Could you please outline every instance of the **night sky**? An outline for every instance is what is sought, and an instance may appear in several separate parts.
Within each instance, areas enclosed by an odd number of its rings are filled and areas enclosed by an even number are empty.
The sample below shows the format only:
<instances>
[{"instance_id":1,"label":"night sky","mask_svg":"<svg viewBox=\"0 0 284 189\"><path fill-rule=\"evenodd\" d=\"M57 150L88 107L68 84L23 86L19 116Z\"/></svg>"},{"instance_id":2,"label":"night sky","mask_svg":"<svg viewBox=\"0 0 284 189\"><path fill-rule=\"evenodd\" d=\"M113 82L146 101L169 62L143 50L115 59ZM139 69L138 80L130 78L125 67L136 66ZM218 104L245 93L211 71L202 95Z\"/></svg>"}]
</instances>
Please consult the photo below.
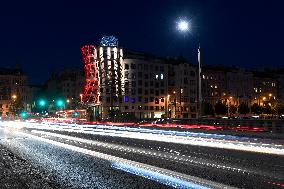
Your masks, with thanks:
<instances>
[{"instance_id":1,"label":"night sky","mask_svg":"<svg viewBox=\"0 0 284 189\"><path fill-rule=\"evenodd\" d=\"M118 37L120 46L130 49L148 52L161 56L170 56L177 57L183 54L191 63L196 63L198 40L200 36L203 55L203 64L211 64L233 65L250 68L259 68L268 66L279 67L284 66L284 19L283 12L284 2L277 0L268 1L254 0L247 1L243 0L202 0L197 1L161 0L125 1L121 0L111 1L104 0L98 1L78 1L74 3L70 1L56 1L38 1L34 2L28 1L8 1L2 2L0 6L0 67L12 67L19 61L32 84L42 84L49 76L52 71L57 71L63 68L82 67L80 47L85 44L98 44L102 35L114 35ZM189 34L182 34L176 30L176 23L180 18L186 18L191 20L191 30Z\"/></svg>"}]
</instances>

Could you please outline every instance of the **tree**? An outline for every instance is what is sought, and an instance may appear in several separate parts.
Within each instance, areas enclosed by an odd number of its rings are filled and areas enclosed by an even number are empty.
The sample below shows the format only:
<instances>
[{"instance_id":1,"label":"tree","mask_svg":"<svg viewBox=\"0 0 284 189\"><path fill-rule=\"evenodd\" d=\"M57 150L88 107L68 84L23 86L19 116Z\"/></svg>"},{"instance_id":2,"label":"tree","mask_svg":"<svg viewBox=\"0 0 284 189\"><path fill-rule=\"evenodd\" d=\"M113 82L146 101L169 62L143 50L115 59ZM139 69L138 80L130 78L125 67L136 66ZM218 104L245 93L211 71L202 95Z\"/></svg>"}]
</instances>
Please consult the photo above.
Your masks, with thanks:
<instances>
[{"instance_id":1,"label":"tree","mask_svg":"<svg viewBox=\"0 0 284 189\"><path fill-rule=\"evenodd\" d=\"M227 113L227 106L220 101L218 101L215 105L215 113L219 115L223 115Z\"/></svg>"},{"instance_id":2,"label":"tree","mask_svg":"<svg viewBox=\"0 0 284 189\"><path fill-rule=\"evenodd\" d=\"M14 115L19 115L24 109L24 104L22 100L17 98L17 99L10 103L9 110L9 112L13 114Z\"/></svg>"},{"instance_id":3,"label":"tree","mask_svg":"<svg viewBox=\"0 0 284 189\"><path fill-rule=\"evenodd\" d=\"M212 104L208 103L209 102L204 102L203 105L203 111L204 115L214 115L214 110Z\"/></svg>"},{"instance_id":4,"label":"tree","mask_svg":"<svg viewBox=\"0 0 284 189\"><path fill-rule=\"evenodd\" d=\"M265 114L272 114L272 111L271 106L267 105L263 107L262 108L262 112Z\"/></svg>"},{"instance_id":5,"label":"tree","mask_svg":"<svg viewBox=\"0 0 284 189\"><path fill-rule=\"evenodd\" d=\"M261 114L262 113L262 109L261 108L258 104L254 103L251 108L251 112L255 114Z\"/></svg>"},{"instance_id":6,"label":"tree","mask_svg":"<svg viewBox=\"0 0 284 189\"><path fill-rule=\"evenodd\" d=\"M278 115L284 114L284 104L277 103L274 108L275 110Z\"/></svg>"},{"instance_id":7,"label":"tree","mask_svg":"<svg viewBox=\"0 0 284 189\"><path fill-rule=\"evenodd\" d=\"M234 105L230 105L229 107L229 111L231 114L235 114L237 111L237 107Z\"/></svg>"},{"instance_id":8,"label":"tree","mask_svg":"<svg viewBox=\"0 0 284 189\"><path fill-rule=\"evenodd\" d=\"M239 106L239 113L242 114L248 114L249 112L249 108L247 104L245 103L241 103Z\"/></svg>"}]
</instances>

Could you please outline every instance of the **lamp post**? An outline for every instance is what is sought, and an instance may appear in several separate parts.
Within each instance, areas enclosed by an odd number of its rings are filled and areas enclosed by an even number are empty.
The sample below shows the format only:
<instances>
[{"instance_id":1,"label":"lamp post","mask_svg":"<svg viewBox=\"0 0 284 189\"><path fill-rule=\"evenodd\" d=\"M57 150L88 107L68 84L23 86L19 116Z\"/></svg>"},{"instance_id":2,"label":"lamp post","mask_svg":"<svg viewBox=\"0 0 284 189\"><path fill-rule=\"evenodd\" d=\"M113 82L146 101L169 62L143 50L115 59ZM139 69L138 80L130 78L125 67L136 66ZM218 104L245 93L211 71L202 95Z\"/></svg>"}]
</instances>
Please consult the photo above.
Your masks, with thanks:
<instances>
[{"instance_id":1,"label":"lamp post","mask_svg":"<svg viewBox=\"0 0 284 189\"><path fill-rule=\"evenodd\" d=\"M202 97L201 84L202 86L201 79L201 54L200 39L198 39L199 46L198 47L198 118L201 118L202 114L201 105L202 107ZM190 26L188 21L186 20L180 20L177 24L177 28L179 31L184 33L189 31L190 30Z\"/></svg>"},{"instance_id":2,"label":"lamp post","mask_svg":"<svg viewBox=\"0 0 284 189\"><path fill-rule=\"evenodd\" d=\"M80 94L80 102L83 103L83 94Z\"/></svg>"},{"instance_id":3,"label":"lamp post","mask_svg":"<svg viewBox=\"0 0 284 189\"><path fill-rule=\"evenodd\" d=\"M174 118L176 118L177 111L176 108L176 91L173 91L174 97Z\"/></svg>"},{"instance_id":4,"label":"lamp post","mask_svg":"<svg viewBox=\"0 0 284 189\"><path fill-rule=\"evenodd\" d=\"M166 110L166 117L169 118L169 103L170 95L168 94L165 100L166 100L165 106Z\"/></svg>"}]
</instances>

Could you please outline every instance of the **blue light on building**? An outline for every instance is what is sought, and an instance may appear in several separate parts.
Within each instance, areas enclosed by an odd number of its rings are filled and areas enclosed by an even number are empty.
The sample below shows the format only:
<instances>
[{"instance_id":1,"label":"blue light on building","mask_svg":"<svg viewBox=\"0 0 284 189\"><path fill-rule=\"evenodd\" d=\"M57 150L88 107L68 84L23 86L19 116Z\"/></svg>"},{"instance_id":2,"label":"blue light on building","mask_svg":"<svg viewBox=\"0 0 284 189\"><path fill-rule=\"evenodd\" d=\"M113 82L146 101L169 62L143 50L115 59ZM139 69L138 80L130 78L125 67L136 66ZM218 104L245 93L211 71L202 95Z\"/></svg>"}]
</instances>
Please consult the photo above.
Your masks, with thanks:
<instances>
[{"instance_id":1,"label":"blue light on building","mask_svg":"<svg viewBox=\"0 0 284 189\"><path fill-rule=\"evenodd\" d=\"M136 99L135 98L131 98L131 103L135 103L136 101Z\"/></svg>"},{"instance_id":2,"label":"blue light on building","mask_svg":"<svg viewBox=\"0 0 284 189\"><path fill-rule=\"evenodd\" d=\"M128 96L124 96L124 102L128 102L129 101L129 97Z\"/></svg>"},{"instance_id":3,"label":"blue light on building","mask_svg":"<svg viewBox=\"0 0 284 189\"><path fill-rule=\"evenodd\" d=\"M114 36L104 36L101 38L100 45L103 46L110 47L114 47L118 46L118 39Z\"/></svg>"}]
</instances>

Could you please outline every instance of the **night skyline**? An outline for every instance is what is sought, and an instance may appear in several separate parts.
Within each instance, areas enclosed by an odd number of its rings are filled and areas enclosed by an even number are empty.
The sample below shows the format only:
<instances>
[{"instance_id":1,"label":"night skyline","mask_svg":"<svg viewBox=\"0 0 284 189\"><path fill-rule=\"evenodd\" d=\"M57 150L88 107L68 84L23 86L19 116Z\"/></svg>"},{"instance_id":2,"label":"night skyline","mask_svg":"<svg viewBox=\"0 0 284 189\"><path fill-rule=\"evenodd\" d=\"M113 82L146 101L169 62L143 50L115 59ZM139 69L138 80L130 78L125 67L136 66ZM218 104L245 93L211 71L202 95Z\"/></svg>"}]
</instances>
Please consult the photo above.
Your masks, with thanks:
<instances>
[{"instance_id":1,"label":"night skyline","mask_svg":"<svg viewBox=\"0 0 284 189\"><path fill-rule=\"evenodd\" d=\"M30 83L39 84L46 80L52 70L56 71L63 68L76 67L82 67L83 65L80 48L84 44L98 44L100 38L104 35L115 35L119 40L119 45L124 48L148 52L160 56L168 56L177 57L181 54L187 58L189 62L196 63L198 40L199 35L201 42L203 63L207 65L219 64L226 65L233 65L250 68L263 67L279 67L284 66L281 54L283 47L284 37L282 36L283 30L281 23L283 17L281 11L282 3L269 4L259 1L234 3L225 1L212 2L208 1L172 1L138 2L134 4L130 1L117 2L113 1L104 4L100 2L58 3L38 4L34 2L18 4L17 6L6 4L1 12L2 29L1 33L0 56L0 67L13 66L18 60L29 77ZM180 18L186 18L191 20L192 29L191 34L185 35L178 32L175 27L176 21Z\"/></svg>"}]
</instances>

